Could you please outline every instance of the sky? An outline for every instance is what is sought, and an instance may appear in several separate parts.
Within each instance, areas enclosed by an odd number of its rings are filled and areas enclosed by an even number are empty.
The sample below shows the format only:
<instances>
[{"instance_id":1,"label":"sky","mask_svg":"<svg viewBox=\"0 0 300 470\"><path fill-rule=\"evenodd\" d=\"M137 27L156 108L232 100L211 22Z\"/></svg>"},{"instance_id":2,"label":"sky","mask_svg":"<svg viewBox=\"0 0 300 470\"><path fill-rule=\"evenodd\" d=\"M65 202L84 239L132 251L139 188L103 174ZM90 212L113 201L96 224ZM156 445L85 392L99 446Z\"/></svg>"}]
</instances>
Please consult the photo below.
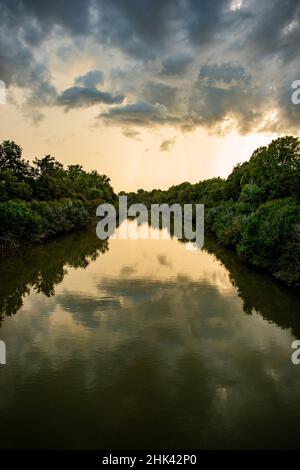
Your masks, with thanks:
<instances>
[{"instance_id":1,"label":"sky","mask_svg":"<svg viewBox=\"0 0 300 470\"><path fill-rule=\"evenodd\" d=\"M292 82L300 78L299 43L300 0L72 0L0 0L0 78L6 85L6 104L0 104L0 141L10 138L22 146L25 159L31 160L49 153L66 165L79 163L87 170L94 169L109 176L115 190L165 188L184 181L194 182L216 176L226 177L237 163L249 159L254 149L283 134L299 135L300 107L291 102Z\"/></svg>"}]
</instances>

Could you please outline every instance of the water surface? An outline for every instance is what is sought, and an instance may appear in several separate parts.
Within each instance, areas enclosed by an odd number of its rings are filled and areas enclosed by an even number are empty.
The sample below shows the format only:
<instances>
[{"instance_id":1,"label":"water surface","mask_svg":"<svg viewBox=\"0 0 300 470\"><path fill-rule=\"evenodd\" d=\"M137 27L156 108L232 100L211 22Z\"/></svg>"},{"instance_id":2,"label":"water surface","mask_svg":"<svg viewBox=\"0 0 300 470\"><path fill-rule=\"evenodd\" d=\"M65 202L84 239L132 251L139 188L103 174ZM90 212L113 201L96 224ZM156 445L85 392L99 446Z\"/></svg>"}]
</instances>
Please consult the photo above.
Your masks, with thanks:
<instances>
[{"instance_id":1,"label":"water surface","mask_svg":"<svg viewBox=\"0 0 300 470\"><path fill-rule=\"evenodd\" d=\"M0 367L0 448L81 448L181 448L198 449L221 448L300 448L298 434L300 419L300 367L291 363L291 342L300 337L300 302L297 294L266 275L251 269L237 259L235 254L221 248L212 240L207 240L205 249L193 251L177 240L110 240L106 243L99 242L93 230L76 233L26 250L15 257L0 260L0 339L7 343L7 364Z\"/></svg>"}]
</instances>

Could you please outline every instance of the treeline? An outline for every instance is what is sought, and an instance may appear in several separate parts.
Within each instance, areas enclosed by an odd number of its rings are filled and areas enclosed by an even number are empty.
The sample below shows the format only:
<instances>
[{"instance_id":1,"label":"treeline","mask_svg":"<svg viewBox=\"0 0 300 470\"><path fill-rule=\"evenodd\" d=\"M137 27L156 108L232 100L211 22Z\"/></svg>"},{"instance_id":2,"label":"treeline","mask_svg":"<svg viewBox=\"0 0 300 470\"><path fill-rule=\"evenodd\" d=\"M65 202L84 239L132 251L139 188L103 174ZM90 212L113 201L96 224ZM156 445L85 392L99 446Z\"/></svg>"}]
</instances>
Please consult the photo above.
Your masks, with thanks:
<instances>
[{"instance_id":1,"label":"treeline","mask_svg":"<svg viewBox=\"0 0 300 470\"><path fill-rule=\"evenodd\" d=\"M228 247L234 248L242 259L257 267L265 269L289 285L300 288L300 142L298 138L290 136L286 136L272 141L269 146L257 148L248 162L236 165L227 179L217 178L208 179L195 184L191 184L187 182L171 187L165 191L155 189L151 191L138 190L137 193L128 193L128 203L140 202L148 206L153 203L205 204L205 228L214 233L221 244Z\"/></svg>"},{"instance_id":2,"label":"treeline","mask_svg":"<svg viewBox=\"0 0 300 470\"><path fill-rule=\"evenodd\" d=\"M7 140L0 143L0 247L2 255L10 249L32 242L44 240L59 234L68 232L76 228L80 228L88 224L91 215L95 213L95 207L104 202L115 203L116 197L107 176L99 174L95 171L87 172L79 165L69 165L66 170L54 157L47 155L41 159L36 158L32 165L22 157L22 148L15 143Z\"/></svg>"}]
</instances>

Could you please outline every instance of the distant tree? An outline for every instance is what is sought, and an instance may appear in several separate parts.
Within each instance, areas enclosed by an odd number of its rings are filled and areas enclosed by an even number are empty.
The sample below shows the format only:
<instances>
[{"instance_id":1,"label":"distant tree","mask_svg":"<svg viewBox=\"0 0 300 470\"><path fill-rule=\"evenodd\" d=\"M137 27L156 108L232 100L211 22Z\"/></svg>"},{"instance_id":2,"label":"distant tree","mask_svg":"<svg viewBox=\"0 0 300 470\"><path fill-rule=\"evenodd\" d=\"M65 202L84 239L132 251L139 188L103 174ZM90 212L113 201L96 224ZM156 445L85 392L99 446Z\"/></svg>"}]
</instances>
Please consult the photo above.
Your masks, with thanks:
<instances>
[{"instance_id":1,"label":"distant tree","mask_svg":"<svg viewBox=\"0 0 300 470\"><path fill-rule=\"evenodd\" d=\"M7 170L11 170L15 176L19 179L24 179L30 175L30 168L29 163L22 158L22 148L16 144L12 141L7 140L0 143L0 172Z\"/></svg>"},{"instance_id":2,"label":"distant tree","mask_svg":"<svg viewBox=\"0 0 300 470\"><path fill-rule=\"evenodd\" d=\"M242 187L242 186L248 182L248 172L249 162L243 162L245 163L240 163L236 165L231 173L228 177L226 181L226 186L224 189L224 195L225 199L238 200Z\"/></svg>"},{"instance_id":3,"label":"distant tree","mask_svg":"<svg viewBox=\"0 0 300 470\"><path fill-rule=\"evenodd\" d=\"M300 167L300 142L298 138L290 136L285 136L272 141L270 145L266 147L261 147L254 152L249 162L249 181L253 182L263 189L269 198L286 197L296 192L295 187L299 181Z\"/></svg>"}]
</instances>

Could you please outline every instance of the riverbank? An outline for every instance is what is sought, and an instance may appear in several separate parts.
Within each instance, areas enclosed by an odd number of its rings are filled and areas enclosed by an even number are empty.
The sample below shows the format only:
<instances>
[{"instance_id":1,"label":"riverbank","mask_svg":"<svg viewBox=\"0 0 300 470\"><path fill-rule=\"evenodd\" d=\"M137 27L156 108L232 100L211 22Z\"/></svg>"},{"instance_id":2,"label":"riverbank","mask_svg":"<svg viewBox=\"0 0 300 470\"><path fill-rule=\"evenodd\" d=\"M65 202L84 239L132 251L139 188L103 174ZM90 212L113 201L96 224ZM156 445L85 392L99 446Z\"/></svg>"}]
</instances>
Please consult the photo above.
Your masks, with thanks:
<instances>
[{"instance_id":1,"label":"riverbank","mask_svg":"<svg viewBox=\"0 0 300 470\"><path fill-rule=\"evenodd\" d=\"M1 227L6 227L6 230L1 232L0 243L1 255L4 256L21 247L30 244L43 242L58 235L82 228L88 225L91 217L88 211L84 206L82 201L74 200L65 200L48 202L38 201L31 202L19 201L8 201L0 204L0 219Z\"/></svg>"},{"instance_id":2,"label":"riverbank","mask_svg":"<svg viewBox=\"0 0 300 470\"><path fill-rule=\"evenodd\" d=\"M35 160L31 163L24 159L22 152L22 148L12 141L3 141L0 145L0 253L4 255L17 248L35 243L40 243L61 234L70 232L88 225L90 221L95 215L96 207L103 202L115 203L116 197L108 177L100 174L95 171L87 172L79 165L70 165L66 168L53 157L49 155Z\"/></svg>"}]
</instances>

